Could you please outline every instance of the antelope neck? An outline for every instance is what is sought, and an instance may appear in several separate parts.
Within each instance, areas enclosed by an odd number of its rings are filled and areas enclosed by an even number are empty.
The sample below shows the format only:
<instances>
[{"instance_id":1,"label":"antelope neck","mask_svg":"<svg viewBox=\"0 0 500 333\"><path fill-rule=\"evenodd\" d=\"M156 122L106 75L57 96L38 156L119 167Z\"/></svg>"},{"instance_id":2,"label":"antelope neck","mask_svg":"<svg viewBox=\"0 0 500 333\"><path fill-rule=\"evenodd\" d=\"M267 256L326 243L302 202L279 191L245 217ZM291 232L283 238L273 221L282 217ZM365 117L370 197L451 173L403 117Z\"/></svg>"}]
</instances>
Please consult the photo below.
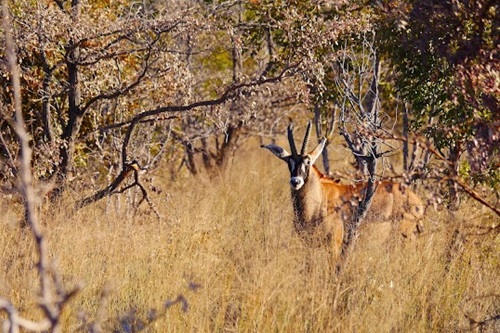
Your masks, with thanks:
<instances>
[{"instance_id":1,"label":"antelope neck","mask_svg":"<svg viewBox=\"0 0 500 333\"><path fill-rule=\"evenodd\" d=\"M292 198L296 219L295 224L297 229L306 229L307 227L306 223L309 221L313 224L320 223L321 215L322 189L318 172L314 167L310 167L308 175L303 186L298 190L292 190Z\"/></svg>"}]
</instances>

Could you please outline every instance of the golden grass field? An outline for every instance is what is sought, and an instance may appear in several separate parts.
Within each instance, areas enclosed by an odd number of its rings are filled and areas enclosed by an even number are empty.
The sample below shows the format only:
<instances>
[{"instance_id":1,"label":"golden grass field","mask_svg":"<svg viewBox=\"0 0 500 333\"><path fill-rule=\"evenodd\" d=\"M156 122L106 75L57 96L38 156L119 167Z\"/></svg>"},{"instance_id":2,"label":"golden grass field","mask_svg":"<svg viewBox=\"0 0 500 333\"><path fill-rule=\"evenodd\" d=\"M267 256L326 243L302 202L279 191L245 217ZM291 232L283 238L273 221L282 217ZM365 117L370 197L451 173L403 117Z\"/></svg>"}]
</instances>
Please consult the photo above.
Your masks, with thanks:
<instances>
[{"instance_id":1,"label":"golden grass field","mask_svg":"<svg viewBox=\"0 0 500 333\"><path fill-rule=\"evenodd\" d=\"M162 222L144 209L137 213L127 207L126 195L116 196L72 213L73 201L81 196L71 192L55 206L41 208L41 216L54 264L68 289L80 282L84 287L64 309L63 332L83 332L98 317L102 318L101 326L104 332L135 332L142 328L144 332L437 332L500 332L500 236L492 232L482 236L468 235L468 223L498 223L498 219L471 202L466 202L458 213L453 214L428 208L425 222L426 232L416 240L408 241L394 235L386 239L377 235L376 229L365 229L339 274L329 263L327 250L322 248L309 249L293 231L287 166L255 145L238 154L228 172L216 180L189 177L171 184L168 174L156 171L155 184L165 192L153 198L157 209L163 217ZM0 205L0 296L8 299L28 318L39 318L41 314L36 305L38 286L34 242L28 230L20 230L21 208L4 199ZM187 310L180 302L165 309L166 302L176 300L181 294L187 302ZM452 236L458 227L458 237Z\"/></svg>"}]
</instances>

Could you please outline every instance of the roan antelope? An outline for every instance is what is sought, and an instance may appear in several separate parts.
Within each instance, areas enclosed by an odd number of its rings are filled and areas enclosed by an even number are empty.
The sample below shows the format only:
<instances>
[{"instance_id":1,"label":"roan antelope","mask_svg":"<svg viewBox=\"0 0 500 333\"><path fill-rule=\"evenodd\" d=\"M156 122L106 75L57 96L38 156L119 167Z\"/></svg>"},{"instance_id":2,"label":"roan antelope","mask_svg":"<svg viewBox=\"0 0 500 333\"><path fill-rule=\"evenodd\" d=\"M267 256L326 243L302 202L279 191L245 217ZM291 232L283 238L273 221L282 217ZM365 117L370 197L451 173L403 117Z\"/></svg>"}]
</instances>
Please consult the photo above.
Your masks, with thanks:
<instances>
[{"instance_id":1,"label":"roan antelope","mask_svg":"<svg viewBox=\"0 0 500 333\"><path fill-rule=\"evenodd\" d=\"M292 201L295 214L294 225L295 229L300 236L309 243L329 243L335 258L339 256L343 248L345 223L349 223L356 212L358 201L363 198L367 183L360 183L353 185L338 183L322 174L314 165L325 147L326 139L322 139L312 151L306 154L311 128L311 122L309 122L306 131L300 154L297 151L293 137L292 124L288 127L288 140L290 145L291 153L279 146L272 144L260 146L268 149L276 156L287 163L291 176L290 180ZM378 220L397 220L401 222L400 231L407 236L412 232L419 229L418 219L423 216L424 207L419 197L409 189L404 187L400 184L388 181L379 181L374 195L371 206L366 218L371 221Z\"/></svg>"}]
</instances>

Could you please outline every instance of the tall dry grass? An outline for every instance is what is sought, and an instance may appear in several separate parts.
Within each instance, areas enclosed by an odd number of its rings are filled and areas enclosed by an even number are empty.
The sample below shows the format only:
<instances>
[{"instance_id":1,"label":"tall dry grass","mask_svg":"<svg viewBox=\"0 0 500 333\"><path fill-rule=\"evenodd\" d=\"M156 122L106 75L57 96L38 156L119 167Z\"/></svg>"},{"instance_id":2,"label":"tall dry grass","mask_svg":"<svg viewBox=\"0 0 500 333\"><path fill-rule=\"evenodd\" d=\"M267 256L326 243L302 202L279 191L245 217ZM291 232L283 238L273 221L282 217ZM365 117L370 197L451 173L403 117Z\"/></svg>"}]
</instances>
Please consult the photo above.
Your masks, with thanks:
<instances>
[{"instance_id":1,"label":"tall dry grass","mask_svg":"<svg viewBox=\"0 0 500 333\"><path fill-rule=\"evenodd\" d=\"M65 309L63 321L64 332L85 331L99 314L103 319L101 326L105 332L131 332L142 327L147 332L453 332L480 329L486 332L500 331L500 237L491 233L484 236L465 235L468 229L463 227L480 209L468 202L454 218L445 211L436 212L430 209L426 218L427 232L414 242L402 241L398 236L380 240L375 230L366 228L340 273L330 266L328 252L323 248L310 249L293 233L287 167L254 146L237 155L234 164L226 174L213 181L190 178L174 184L164 181L162 186L170 195L155 198L156 207L164 217L160 223L153 214L125 209L126 203L123 197L103 201L73 213L71 194L57 205L40 210L52 257L66 287L83 282L84 288ZM14 220L21 217L20 209L3 200L0 221L0 296L10 299L26 317L35 318L42 316L37 307L37 285L34 244L28 231L20 230ZM163 311L166 302L175 300L181 294L187 301L187 311L180 302ZM481 223L493 223L494 216L482 217ZM157 173L157 182L163 177Z\"/></svg>"}]
</instances>

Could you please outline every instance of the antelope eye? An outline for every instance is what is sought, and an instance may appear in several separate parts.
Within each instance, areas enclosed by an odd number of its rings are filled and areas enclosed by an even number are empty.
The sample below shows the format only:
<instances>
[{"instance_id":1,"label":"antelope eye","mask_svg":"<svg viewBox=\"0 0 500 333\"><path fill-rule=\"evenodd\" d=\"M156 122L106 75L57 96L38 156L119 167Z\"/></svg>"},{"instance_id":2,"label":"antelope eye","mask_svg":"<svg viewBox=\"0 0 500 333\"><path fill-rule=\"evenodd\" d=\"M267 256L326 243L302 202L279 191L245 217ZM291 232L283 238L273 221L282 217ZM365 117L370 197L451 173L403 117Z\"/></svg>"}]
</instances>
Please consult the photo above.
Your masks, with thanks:
<instances>
[{"instance_id":1,"label":"antelope eye","mask_svg":"<svg viewBox=\"0 0 500 333\"><path fill-rule=\"evenodd\" d=\"M305 159L304 161L306 165L310 166L311 164L311 160L309 159Z\"/></svg>"}]
</instances>

